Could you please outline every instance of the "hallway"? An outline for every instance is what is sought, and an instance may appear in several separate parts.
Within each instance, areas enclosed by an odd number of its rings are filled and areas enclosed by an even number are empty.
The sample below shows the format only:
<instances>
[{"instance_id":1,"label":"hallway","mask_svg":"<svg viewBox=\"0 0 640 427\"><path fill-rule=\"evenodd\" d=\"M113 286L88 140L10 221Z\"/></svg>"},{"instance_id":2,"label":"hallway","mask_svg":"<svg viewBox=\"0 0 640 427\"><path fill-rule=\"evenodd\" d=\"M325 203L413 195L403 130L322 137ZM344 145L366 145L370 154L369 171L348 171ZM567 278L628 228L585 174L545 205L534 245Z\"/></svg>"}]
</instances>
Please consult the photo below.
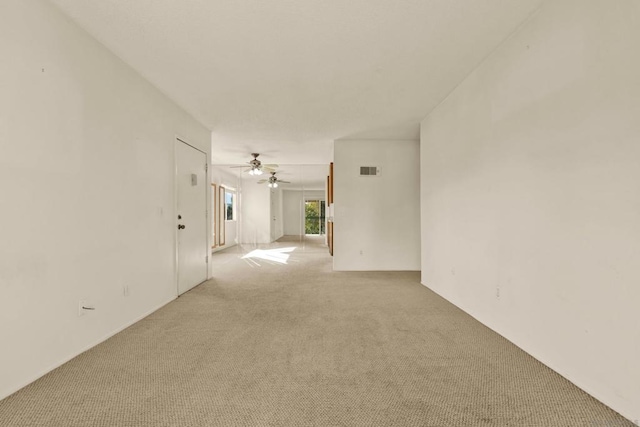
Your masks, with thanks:
<instances>
[{"instance_id":1,"label":"hallway","mask_svg":"<svg viewBox=\"0 0 640 427\"><path fill-rule=\"evenodd\" d=\"M257 247L233 247L213 255L214 277L106 342L88 351L0 403L0 425L21 426L477 426L630 426L631 424L419 283L419 272L333 272L330 258L321 238L285 238L272 245Z\"/></svg>"}]
</instances>

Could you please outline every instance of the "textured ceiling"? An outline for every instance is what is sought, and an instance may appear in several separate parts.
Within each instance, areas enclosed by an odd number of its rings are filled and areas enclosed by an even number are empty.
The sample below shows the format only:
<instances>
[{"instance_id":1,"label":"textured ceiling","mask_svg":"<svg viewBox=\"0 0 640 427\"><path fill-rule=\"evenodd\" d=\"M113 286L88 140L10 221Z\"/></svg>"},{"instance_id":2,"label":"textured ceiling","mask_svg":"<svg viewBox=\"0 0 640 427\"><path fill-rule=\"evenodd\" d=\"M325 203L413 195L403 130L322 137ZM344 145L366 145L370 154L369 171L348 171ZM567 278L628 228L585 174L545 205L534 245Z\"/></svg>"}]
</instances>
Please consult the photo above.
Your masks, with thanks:
<instances>
[{"instance_id":1,"label":"textured ceiling","mask_svg":"<svg viewBox=\"0 0 640 427\"><path fill-rule=\"evenodd\" d=\"M485 57L540 5L542 0L218 0L50 0L75 21L212 131L214 163L234 164L250 160L249 152L265 153L265 161L283 164L326 164L332 159L332 140L346 138L417 138L419 122Z\"/></svg>"}]
</instances>

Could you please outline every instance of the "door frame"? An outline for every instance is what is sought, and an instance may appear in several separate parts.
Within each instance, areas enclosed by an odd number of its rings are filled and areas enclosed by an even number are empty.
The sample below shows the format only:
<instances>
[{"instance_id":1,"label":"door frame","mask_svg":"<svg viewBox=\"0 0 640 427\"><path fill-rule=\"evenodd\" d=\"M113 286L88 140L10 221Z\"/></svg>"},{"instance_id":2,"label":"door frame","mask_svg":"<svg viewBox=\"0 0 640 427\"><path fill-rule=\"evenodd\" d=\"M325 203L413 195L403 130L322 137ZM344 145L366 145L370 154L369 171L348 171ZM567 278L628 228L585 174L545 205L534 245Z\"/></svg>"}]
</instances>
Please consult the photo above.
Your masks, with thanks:
<instances>
[{"instance_id":1,"label":"door frame","mask_svg":"<svg viewBox=\"0 0 640 427\"><path fill-rule=\"evenodd\" d=\"M174 245L174 281L176 297L180 297L179 288L179 258L177 218L178 210L178 144L182 143L204 154L206 161L205 177L206 183L210 183L209 153L187 142L186 138L174 134L173 153L173 184L174 188L173 194L174 198L173 215ZM205 281L212 277L210 261L212 252L211 249L212 240L211 235L211 210L208 208L211 202L210 195L210 185L204 185L205 191L206 238L207 253L206 262L206 270L207 272Z\"/></svg>"},{"instance_id":2,"label":"door frame","mask_svg":"<svg viewBox=\"0 0 640 427\"><path fill-rule=\"evenodd\" d=\"M219 199L218 212L220 218L219 235L218 240L219 248L226 245L226 192L226 188L222 184L219 186L218 195Z\"/></svg>"},{"instance_id":3,"label":"door frame","mask_svg":"<svg viewBox=\"0 0 640 427\"><path fill-rule=\"evenodd\" d=\"M212 215L211 213L212 231L212 241L211 248L214 249L218 247L219 225L219 221L217 213L218 207L217 188L217 184L211 183L212 190L211 194L212 194L211 206L210 204Z\"/></svg>"}]
</instances>

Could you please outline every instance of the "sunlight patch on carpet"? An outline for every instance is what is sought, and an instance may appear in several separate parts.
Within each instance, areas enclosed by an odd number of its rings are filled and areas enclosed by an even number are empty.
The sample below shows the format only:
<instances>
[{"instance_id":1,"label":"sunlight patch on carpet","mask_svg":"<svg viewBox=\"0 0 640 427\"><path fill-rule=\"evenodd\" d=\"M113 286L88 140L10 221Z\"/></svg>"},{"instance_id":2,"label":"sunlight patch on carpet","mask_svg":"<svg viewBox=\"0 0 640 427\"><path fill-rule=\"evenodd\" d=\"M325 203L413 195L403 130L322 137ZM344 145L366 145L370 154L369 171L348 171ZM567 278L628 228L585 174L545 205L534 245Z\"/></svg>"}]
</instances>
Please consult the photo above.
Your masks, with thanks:
<instances>
[{"instance_id":1,"label":"sunlight patch on carpet","mask_svg":"<svg viewBox=\"0 0 640 427\"><path fill-rule=\"evenodd\" d=\"M267 250L258 249L254 250L242 257L244 259L256 258L274 262L282 264L286 264L290 256L289 254L294 251L297 247L288 247L284 248L269 249Z\"/></svg>"}]
</instances>

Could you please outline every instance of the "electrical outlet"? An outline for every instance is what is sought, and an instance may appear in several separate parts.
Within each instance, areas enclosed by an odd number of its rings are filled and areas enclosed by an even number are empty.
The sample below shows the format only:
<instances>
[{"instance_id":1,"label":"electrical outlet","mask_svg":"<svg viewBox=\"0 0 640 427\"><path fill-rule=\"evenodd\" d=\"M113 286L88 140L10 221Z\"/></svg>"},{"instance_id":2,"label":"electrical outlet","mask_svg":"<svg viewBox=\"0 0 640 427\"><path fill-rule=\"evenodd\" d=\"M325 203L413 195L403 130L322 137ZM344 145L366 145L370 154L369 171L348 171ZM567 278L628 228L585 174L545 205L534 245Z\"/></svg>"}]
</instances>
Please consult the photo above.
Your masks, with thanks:
<instances>
[{"instance_id":1,"label":"electrical outlet","mask_svg":"<svg viewBox=\"0 0 640 427\"><path fill-rule=\"evenodd\" d=\"M500 287L498 287L500 286L496 287L496 296L499 300L500 296Z\"/></svg>"},{"instance_id":2,"label":"electrical outlet","mask_svg":"<svg viewBox=\"0 0 640 427\"><path fill-rule=\"evenodd\" d=\"M359 253L361 255L363 255L363 250L360 250Z\"/></svg>"},{"instance_id":3,"label":"electrical outlet","mask_svg":"<svg viewBox=\"0 0 640 427\"><path fill-rule=\"evenodd\" d=\"M127 285L123 285L123 295L124 297L128 297L130 294L129 286Z\"/></svg>"}]
</instances>

